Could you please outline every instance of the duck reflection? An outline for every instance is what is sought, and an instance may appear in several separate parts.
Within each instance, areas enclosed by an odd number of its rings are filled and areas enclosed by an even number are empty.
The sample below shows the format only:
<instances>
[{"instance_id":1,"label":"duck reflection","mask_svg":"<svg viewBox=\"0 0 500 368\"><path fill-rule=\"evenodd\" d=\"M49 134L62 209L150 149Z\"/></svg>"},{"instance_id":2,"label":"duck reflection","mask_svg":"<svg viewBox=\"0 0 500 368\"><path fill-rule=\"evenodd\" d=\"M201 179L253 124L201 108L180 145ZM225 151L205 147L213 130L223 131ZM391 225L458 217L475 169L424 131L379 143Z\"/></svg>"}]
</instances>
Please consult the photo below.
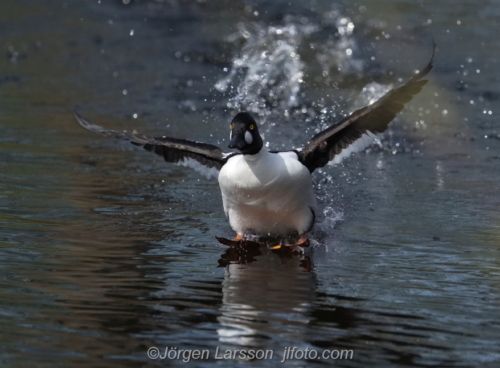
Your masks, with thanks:
<instances>
[{"instance_id":1,"label":"duck reflection","mask_svg":"<svg viewBox=\"0 0 500 368\"><path fill-rule=\"evenodd\" d=\"M312 261L308 255L288 253L273 253L265 247L250 247L242 248L230 247L221 257L219 261L219 267L226 267L226 273L222 284L223 302L221 309L222 314L218 319L221 325L218 331L219 341L230 345L261 346L274 336L281 334L285 331L299 335L305 334L306 328L310 321L310 314L315 301L316 289L316 277L313 271Z\"/></svg>"}]
</instances>

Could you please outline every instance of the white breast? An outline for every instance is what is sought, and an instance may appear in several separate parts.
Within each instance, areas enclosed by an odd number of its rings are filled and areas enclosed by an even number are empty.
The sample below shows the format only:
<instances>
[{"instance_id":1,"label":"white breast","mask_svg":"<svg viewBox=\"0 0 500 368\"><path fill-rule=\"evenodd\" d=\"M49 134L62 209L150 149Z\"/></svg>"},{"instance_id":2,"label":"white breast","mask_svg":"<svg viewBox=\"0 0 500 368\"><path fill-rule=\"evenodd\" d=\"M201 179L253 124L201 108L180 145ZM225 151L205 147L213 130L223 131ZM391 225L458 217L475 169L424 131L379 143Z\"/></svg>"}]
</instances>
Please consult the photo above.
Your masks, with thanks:
<instances>
[{"instance_id":1,"label":"white breast","mask_svg":"<svg viewBox=\"0 0 500 368\"><path fill-rule=\"evenodd\" d=\"M294 152L287 152L275 154L263 150L255 155L238 155L230 158L220 171L219 178L225 212L230 222L231 226L237 233L242 234L246 231L251 231L261 235L283 235L292 232L304 233L311 227L316 209L316 202L312 187L311 176L307 168L300 163L297 156Z\"/></svg>"}]
</instances>

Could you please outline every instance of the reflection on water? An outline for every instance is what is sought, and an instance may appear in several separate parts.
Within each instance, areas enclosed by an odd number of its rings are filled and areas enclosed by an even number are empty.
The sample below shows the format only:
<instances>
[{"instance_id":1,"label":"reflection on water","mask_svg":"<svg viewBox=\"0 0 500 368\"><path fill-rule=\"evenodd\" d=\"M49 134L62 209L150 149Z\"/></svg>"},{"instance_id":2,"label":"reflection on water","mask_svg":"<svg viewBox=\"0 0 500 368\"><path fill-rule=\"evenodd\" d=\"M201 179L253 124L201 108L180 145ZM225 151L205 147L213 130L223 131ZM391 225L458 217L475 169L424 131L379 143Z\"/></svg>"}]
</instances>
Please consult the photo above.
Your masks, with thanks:
<instances>
[{"instance_id":1,"label":"reflection on water","mask_svg":"<svg viewBox=\"0 0 500 368\"><path fill-rule=\"evenodd\" d=\"M315 276L312 270L312 260L306 256L299 256L271 254L262 255L258 249L249 257L248 252L241 256L235 255L235 249L231 249L222 256L223 260L232 259L226 266L225 278L222 284L223 297L222 316L218 318L221 326L217 331L219 335L219 341L223 343L247 346L265 347L268 339L272 336L286 330L290 330L297 334L300 329L304 330L309 322L308 314L315 300L315 291L316 287ZM283 314L287 316L286 320L282 319Z\"/></svg>"},{"instance_id":2,"label":"reflection on water","mask_svg":"<svg viewBox=\"0 0 500 368\"><path fill-rule=\"evenodd\" d=\"M145 353L150 346L211 350L210 359L191 363L197 367L234 366L234 361L214 360L215 349L261 348L275 351L274 360L237 363L274 368L286 347L354 350L354 359L322 362L348 367L457 366L497 367L500 360L497 346L500 335L498 172L499 149L497 116L500 93L497 82L499 6L495 3L382 1L342 2L273 2L131 1L71 2L59 0L3 0L0 20L0 198L0 366L61 366L186 366L182 361L149 360ZM227 146L227 123L236 108L247 108L257 112L270 148L296 147L347 111L367 102L427 62L432 37L438 45L435 68L423 93L415 99L379 143L335 166L322 169L313 178L323 215L311 237L312 245L304 255L282 255L261 248L238 249L221 247L214 236L233 236L223 214L218 184L184 168L169 165L134 147L87 134L74 123L67 108L76 108L106 127L196 139ZM287 364L303 366L317 363L301 360Z\"/></svg>"}]
</instances>

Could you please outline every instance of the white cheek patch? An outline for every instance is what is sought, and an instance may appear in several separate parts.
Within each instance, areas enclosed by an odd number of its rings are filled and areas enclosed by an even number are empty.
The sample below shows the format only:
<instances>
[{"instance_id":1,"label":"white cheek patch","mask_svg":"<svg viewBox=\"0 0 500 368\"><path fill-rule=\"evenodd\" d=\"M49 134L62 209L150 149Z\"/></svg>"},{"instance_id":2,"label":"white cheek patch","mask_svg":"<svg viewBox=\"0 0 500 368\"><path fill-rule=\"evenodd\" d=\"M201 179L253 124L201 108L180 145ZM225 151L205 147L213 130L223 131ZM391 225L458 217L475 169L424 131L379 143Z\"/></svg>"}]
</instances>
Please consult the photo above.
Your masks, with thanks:
<instances>
[{"instance_id":1,"label":"white cheek patch","mask_svg":"<svg viewBox=\"0 0 500 368\"><path fill-rule=\"evenodd\" d=\"M230 134L230 140L232 140L233 132L231 129Z\"/></svg>"},{"instance_id":2,"label":"white cheek patch","mask_svg":"<svg viewBox=\"0 0 500 368\"><path fill-rule=\"evenodd\" d=\"M253 142L253 138L252 134L248 131L246 131L245 134L245 142L249 145Z\"/></svg>"}]
</instances>

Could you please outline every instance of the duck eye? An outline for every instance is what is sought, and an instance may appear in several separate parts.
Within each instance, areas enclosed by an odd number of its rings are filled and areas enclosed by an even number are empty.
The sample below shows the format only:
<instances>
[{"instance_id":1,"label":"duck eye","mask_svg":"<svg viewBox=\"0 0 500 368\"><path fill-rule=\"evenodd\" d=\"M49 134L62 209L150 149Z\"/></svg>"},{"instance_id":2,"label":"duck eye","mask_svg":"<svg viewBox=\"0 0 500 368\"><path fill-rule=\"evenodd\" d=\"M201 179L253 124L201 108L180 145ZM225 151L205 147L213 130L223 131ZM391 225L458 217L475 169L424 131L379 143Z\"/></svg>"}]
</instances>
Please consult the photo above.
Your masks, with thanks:
<instances>
[{"instance_id":1,"label":"duck eye","mask_svg":"<svg viewBox=\"0 0 500 368\"><path fill-rule=\"evenodd\" d=\"M230 123L229 127L232 131L233 128L233 125L231 124Z\"/></svg>"},{"instance_id":2,"label":"duck eye","mask_svg":"<svg viewBox=\"0 0 500 368\"><path fill-rule=\"evenodd\" d=\"M249 130L253 130L254 129L254 125L250 125Z\"/></svg>"}]
</instances>

